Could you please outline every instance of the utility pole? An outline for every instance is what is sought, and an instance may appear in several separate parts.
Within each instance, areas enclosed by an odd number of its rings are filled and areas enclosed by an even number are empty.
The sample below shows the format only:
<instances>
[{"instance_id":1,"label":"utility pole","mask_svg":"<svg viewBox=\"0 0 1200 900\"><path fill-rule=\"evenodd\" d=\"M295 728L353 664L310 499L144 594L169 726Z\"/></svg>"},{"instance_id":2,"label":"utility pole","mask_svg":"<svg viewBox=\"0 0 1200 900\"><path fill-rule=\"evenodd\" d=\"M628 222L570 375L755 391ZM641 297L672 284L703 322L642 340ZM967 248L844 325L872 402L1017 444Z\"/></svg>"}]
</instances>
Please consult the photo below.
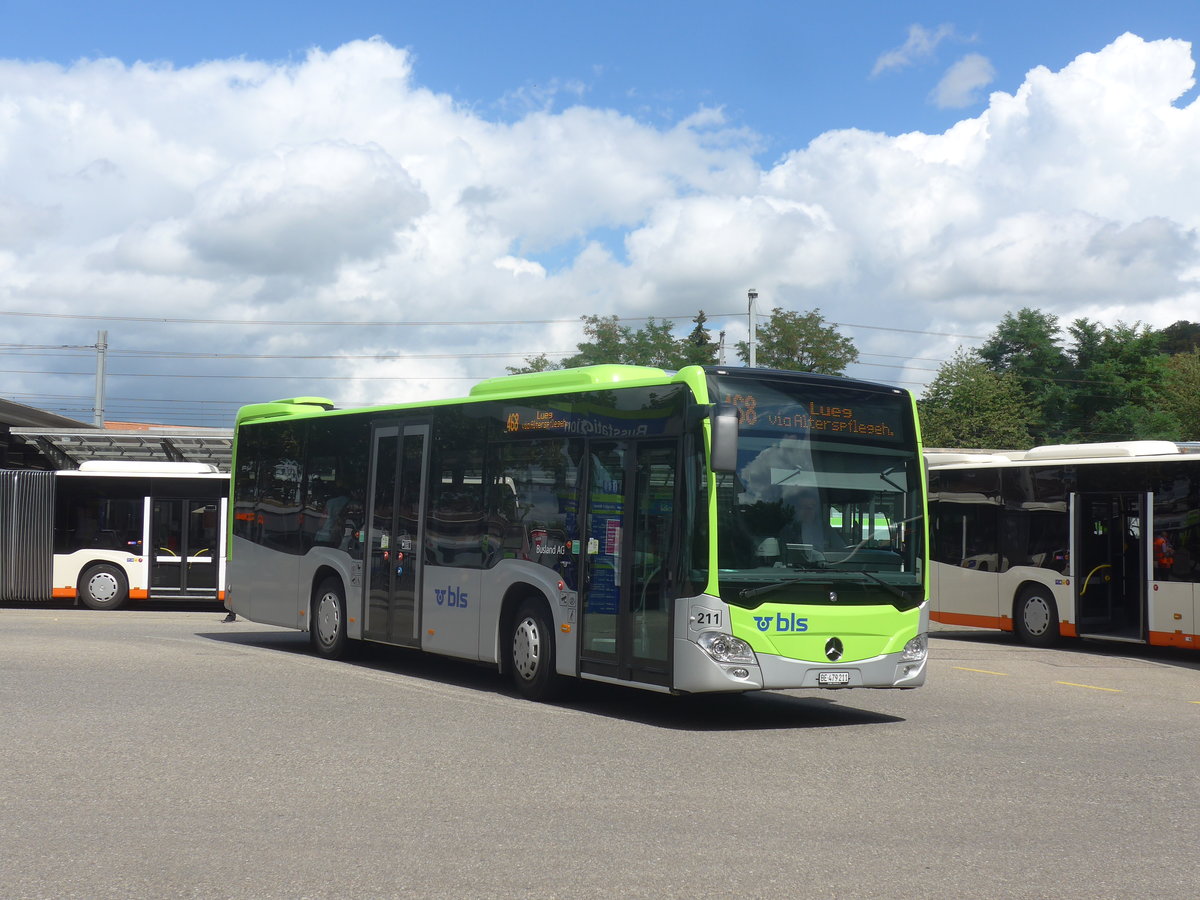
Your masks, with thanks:
<instances>
[{"instance_id":1,"label":"utility pole","mask_svg":"<svg viewBox=\"0 0 1200 900\"><path fill-rule=\"evenodd\" d=\"M107 330L102 330L97 332L97 342L95 346L97 355L94 412L94 425L99 428L103 428L105 419L104 401L105 391L105 378L106 356L108 346L107 341Z\"/></svg>"},{"instance_id":2,"label":"utility pole","mask_svg":"<svg viewBox=\"0 0 1200 900\"><path fill-rule=\"evenodd\" d=\"M717 363L723 367L725 364L725 342L726 332L722 330L719 332L718 355Z\"/></svg>"},{"instance_id":3,"label":"utility pole","mask_svg":"<svg viewBox=\"0 0 1200 900\"><path fill-rule=\"evenodd\" d=\"M756 349L756 339L757 311L756 302L758 297L758 293L756 289L752 288L748 290L748 306L749 328L748 353L748 363L749 367L753 368L757 366Z\"/></svg>"}]
</instances>

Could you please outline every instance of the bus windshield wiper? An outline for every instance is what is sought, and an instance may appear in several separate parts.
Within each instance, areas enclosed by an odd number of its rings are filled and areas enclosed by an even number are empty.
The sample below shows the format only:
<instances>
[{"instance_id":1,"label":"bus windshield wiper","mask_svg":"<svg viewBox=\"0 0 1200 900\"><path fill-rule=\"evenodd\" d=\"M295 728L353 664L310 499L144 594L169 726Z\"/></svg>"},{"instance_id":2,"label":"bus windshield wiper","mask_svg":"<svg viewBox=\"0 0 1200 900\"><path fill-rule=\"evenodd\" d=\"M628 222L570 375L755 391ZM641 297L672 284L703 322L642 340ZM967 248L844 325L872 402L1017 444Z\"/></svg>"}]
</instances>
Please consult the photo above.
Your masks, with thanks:
<instances>
[{"instance_id":1,"label":"bus windshield wiper","mask_svg":"<svg viewBox=\"0 0 1200 900\"><path fill-rule=\"evenodd\" d=\"M744 589L737 594L740 599L749 599L775 590L784 587L811 580L805 577L798 577L778 582L777 582L750 589Z\"/></svg>"},{"instance_id":2,"label":"bus windshield wiper","mask_svg":"<svg viewBox=\"0 0 1200 900\"><path fill-rule=\"evenodd\" d=\"M909 603L912 598L894 585L880 578L871 572L860 570L851 571L831 570L821 570L822 575L829 575L842 576L843 578L834 577L834 581L843 580L844 576L861 576L881 586L891 593ZM738 593L739 599L749 599L788 586L800 583L812 583L811 577L798 577L753 588L744 589Z\"/></svg>"},{"instance_id":3,"label":"bus windshield wiper","mask_svg":"<svg viewBox=\"0 0 1200 900\"><path fill-rule=\"evenodd\" d=\"M860 575L876 583L895 595L906 601L911 601L910 597L894 585L865 570L857 570L849 574Z\"/></svg>"},{"instance_id":4,"label":"bus windshield wiper","mask_svg":"<svg viewBox=\"0 0 1200 900\"><path fill-rule=\"evenodd\" d=\"M889 476L895 473L902 471L901 467L892 466L880 472L880 478L898 491L902 493L906 492L906 487L893 481Z\"/></svg>"}]
</instances>

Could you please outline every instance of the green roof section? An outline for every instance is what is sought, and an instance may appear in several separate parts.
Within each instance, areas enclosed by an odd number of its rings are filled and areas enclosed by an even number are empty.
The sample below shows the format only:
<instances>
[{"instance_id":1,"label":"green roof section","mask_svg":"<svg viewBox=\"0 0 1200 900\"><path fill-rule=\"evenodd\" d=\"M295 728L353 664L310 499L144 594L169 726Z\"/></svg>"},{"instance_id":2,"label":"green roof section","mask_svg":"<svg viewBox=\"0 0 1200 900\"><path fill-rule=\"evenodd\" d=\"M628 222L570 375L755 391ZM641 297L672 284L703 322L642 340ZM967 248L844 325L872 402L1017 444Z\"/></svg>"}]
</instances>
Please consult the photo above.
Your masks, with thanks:
<instances>
[{"instance_id":1,"label":"green roof section","mask_svg":"<svg viewBox=\"0 0 1200 900\"><path fill-rule=\"evenodd\" d=\"M244 406L238 411L236 423L241 424L287 417L303 417L332 412L339 415L374 410L394 410L417 409L496 399L537 397L622 387L683 383L689 386L697 400L707 403L707 388L705 370L698 366L688 366L676 372L651 366L603 364L573 368L493 377L476 383L465 397L378 404L352 408L337 408L330 399L306 395Z\"/></svg>"},{"instance_id":2,"label":"green roof section","mask_svg":"<svg viewBox=\"0 0 1200 900\"><path fill-rule=\"evenodd\" d=\"M276 418L287 416L301 416L326 412L334 409L335 405L331 400L319 397L297 397L244 406L240 408L237 414L237 424L263 419Z\"/></svg>"},{"instance_id":3,"label":"green roof section","mask_svg":"<svg viewBox=\"0 0 1200 900\"><path fill-rule=\"evenodd\" d=\"M597 365L493 377L477 383L469 392L469 397L477 397L516 394L569 392L622 385L639 382L662 382L669 379L668 373L661 369L647 366L613 365Z\"/></svg>"}]
</instances>

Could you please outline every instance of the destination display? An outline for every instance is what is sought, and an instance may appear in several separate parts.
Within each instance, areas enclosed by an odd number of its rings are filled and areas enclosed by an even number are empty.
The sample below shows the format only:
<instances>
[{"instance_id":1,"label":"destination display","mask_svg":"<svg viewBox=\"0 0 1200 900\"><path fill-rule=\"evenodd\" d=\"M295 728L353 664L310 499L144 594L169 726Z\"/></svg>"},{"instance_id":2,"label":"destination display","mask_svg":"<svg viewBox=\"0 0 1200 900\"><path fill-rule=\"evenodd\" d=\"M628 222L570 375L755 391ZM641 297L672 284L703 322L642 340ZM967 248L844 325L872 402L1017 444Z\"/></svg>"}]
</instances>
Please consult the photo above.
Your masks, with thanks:
<instances>
[{"instance_id":1,"label":"destination display","mask_svg":"<svg viewBox=\"0 0 1200 900\"><path fill-rule=\"evenodd\" d=\"M565 431L569 429L570 423L566 417L561 411L538 409L511 411L507 413L505 430L509 433L536 431Z\"/></svg>"},{"instance_id":2,"label":"destination display","mask_svg":"<svg viewBox=\"0 0 1200 900\"><path fill-rule=\"evenodd\" d=\"M895 443L904 440L909 414L908 398L903 394L889 395L855 389L840 390L821 385L799 383L793 386L785 383L726 377L719 380L720 400L736 408L740 428L744 431L849 438Z\"/></svg>"},{"instance_id":3,"label":"destination display","mask_svg":"<svg viewBox=\"0 0 1200 900\"><path fill-rule=\"evenodd\" d=\"M678 431L688 395L683 385L671 385L666 388L646 389L627 389L623 391L591 391L572 396L545 397L539 402L523 402L505 403L497 409L504 435L534 437L568 434L573 437L617 438L641 438Z\"/></svg>"}]
</instances>

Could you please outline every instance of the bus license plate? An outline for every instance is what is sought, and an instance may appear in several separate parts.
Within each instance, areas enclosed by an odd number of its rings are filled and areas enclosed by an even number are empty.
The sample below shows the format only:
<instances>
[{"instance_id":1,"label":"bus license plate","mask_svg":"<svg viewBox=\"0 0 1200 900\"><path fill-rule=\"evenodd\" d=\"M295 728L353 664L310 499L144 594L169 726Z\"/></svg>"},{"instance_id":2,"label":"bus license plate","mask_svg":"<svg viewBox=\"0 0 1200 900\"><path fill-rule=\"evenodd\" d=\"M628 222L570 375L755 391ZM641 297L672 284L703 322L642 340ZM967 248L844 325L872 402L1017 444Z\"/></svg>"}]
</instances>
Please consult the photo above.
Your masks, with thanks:
<instances>
[{"instance_id":1,"label":"bus license plate","mask_svg":"<svg viewBox=\"0 0 1200 900\"><path fill-rule=\"evenodd\" d=\"M850 673L845 671L827 671L818 673L818 685L835 685L848 684L850 681Z\"/></svg>"}]
</instances>

